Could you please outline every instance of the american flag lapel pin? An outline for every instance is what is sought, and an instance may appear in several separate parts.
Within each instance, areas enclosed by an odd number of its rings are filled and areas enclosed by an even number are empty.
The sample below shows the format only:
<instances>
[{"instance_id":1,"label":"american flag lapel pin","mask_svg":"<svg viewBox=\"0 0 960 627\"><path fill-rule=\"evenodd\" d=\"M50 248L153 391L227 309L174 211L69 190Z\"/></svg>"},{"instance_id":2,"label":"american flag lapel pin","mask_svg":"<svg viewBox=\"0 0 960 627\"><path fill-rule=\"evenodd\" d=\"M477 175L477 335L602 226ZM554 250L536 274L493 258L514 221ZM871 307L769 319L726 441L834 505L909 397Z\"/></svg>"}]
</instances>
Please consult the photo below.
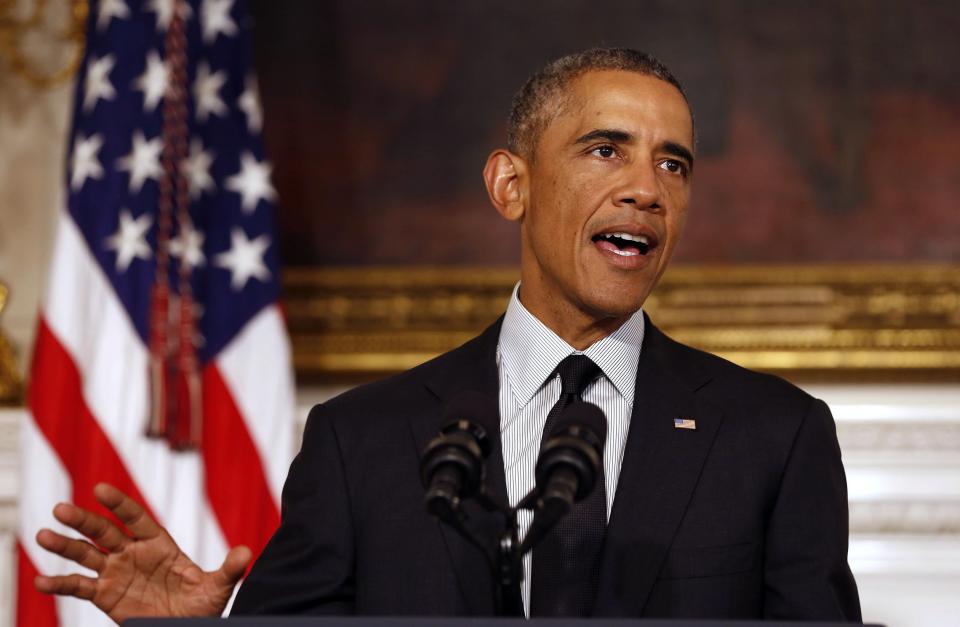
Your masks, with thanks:
<instances>
[{"instance_id":1,"label":"american flag lapel pin","mask_svg":"<svg viewBox=\"0 0 960 627\"><path fill-rule=\"evenodd\" d=\"M696 430L696 422L695 420L683 417L679 417L674 419L674 429L683 429Z\"/></svg>"}]
</instances>

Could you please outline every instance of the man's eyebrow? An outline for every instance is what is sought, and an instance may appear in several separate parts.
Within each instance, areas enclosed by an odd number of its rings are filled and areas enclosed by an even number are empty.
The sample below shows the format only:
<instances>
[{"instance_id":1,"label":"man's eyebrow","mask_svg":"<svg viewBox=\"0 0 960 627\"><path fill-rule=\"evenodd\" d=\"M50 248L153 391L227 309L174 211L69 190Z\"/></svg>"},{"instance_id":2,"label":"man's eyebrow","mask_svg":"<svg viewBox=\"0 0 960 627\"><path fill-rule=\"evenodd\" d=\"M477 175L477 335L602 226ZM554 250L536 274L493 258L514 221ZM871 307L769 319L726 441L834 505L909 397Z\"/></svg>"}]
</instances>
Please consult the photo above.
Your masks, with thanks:
<instances>
[{"instance_id":1,"label":"man's eyebrow","mask_svg":"<svg viewBox=\"0 0 960 627\"><path fill-rule=\"evenodd\" d=\"M684 146L675 142L668 141L663 143L661 149L668 153L686 160L690 168L692 169L694 162L694 158L692 152Z\"/></svg>"},{"instance_id":2,"label":"man's eyebrow","mask_svg":"<svg viewBox=\"0 0 960 627\"><path fill-rule=\"evenodd\" d=\"M599 140L604 140L619 143L625 143L633 140L634 136L629 132L617 129L595 129L575 139L574 144L584 144Z\"/></svg>"}]
</instances>

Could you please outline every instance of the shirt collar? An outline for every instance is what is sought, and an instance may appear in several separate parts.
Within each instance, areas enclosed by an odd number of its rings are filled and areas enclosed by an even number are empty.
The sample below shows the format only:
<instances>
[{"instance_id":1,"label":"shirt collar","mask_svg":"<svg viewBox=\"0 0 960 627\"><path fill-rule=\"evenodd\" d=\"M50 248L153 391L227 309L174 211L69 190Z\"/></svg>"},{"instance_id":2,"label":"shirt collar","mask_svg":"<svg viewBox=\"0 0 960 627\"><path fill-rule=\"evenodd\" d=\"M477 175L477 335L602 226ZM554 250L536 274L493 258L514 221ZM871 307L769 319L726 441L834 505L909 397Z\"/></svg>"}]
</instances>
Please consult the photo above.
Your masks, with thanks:
<instances>
[{"instance_id":1,"label":"shirt collar","mask_svg":"<svg viewBox=\"0 0 960 627\"><path fill-rule=\"evenodd\" d=\"M521 407L526 405L541 387L562 359L571 354L581 352L589 357L596 363L626 401L632 405L635 391L637 365L644 335L645 323L642 309L636 312L614 332L591 345L584 351L578 351L563 340L525 308L518 298L520 283L514 289L502 324L498 347L498 355L506 371L512 389Z\"/></svg>"}]
</instances>

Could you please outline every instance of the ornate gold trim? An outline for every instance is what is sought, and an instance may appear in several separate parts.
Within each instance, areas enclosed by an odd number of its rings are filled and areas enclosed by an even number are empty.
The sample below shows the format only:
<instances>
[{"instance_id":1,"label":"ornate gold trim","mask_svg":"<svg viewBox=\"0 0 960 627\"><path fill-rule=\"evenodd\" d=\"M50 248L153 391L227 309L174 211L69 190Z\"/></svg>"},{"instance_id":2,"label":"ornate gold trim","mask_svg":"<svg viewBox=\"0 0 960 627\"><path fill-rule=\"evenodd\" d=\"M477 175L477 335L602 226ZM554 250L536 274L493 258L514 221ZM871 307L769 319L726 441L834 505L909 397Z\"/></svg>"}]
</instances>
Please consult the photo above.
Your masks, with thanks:
<instances>
[{"instance_id":1,"label":"ornate gold trim","mask_svg":"<svg viewBox=\"0 0 960 627\"><path fill-rule=\"evenodd\" d=\"M36 88L49 88L57 86L71 79L81 64L86 43L85 35L89 6L88 0L71 0L67 25L58 26L49 18L48 0L34 0L28 17L22 18L17 15L25 3L14 0L0 0L0 59L4 60L13 72ZM38 70L25 52L29 37L45 36L44 45L51 43L62 46L69 46L69 58L62 66L53 70ZM33 45L38 45L35 39Z\"/></svg>"},{"instance_id":2,"label":"ornate gold trim","mask_svg":"<svg viewBox=\"0 0 960 627\"><path fill-rule=\"evenodd\" d=\"M644 307L662 329L678 340L717 354L745 366L804 380L960 380L960 265L875 266L859 265L783 266L675 266L670 269ZM517 268L295 268L285 274L286 302L297 370L302 379L368 378L409 368L472 337L502 312L518 274Z\"/></svg>"},{"instance_id":3,"label":"ornate gold trim","mask_svg":"<svg viewBox=\"0 0 960 627\"><path fill-rule=\"evenodd\" d=\"M22 379L18 370L13 347L0 328L0 406L19 404L22 399ZM0 282L0 313L4 308L8 295L8 288Z\"/></svg>"}]
</instances>

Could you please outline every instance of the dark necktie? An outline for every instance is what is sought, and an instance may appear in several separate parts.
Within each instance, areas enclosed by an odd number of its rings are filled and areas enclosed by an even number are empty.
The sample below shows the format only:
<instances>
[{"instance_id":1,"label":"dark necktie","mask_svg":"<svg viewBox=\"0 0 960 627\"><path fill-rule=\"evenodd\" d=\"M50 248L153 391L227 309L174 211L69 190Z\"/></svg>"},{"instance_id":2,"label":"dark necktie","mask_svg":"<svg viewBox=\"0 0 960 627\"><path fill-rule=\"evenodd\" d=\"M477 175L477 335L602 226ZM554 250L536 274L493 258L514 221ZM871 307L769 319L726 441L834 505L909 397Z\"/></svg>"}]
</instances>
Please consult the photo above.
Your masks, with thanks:
<instances>
[{"instance_id":1,"label":"dark necktie","mask_svg":"<svg viewBox=\"0 0 960 627\"><path fill-rule=\"evenodd\" d=\"M601 467L596 486L590 495L576 505L533 550L530 611L530 616L587 616L592 613L597 591L600 555L606 526L606 504L605 483ZM582 402L582 393L591 382L602 374L598 366L585 355L570 355L559 364L555 372L559 373L562 386L560 398L549 412L542 437L541 445L564 409L573 403Z\"/></svg>"}]
</instances>

